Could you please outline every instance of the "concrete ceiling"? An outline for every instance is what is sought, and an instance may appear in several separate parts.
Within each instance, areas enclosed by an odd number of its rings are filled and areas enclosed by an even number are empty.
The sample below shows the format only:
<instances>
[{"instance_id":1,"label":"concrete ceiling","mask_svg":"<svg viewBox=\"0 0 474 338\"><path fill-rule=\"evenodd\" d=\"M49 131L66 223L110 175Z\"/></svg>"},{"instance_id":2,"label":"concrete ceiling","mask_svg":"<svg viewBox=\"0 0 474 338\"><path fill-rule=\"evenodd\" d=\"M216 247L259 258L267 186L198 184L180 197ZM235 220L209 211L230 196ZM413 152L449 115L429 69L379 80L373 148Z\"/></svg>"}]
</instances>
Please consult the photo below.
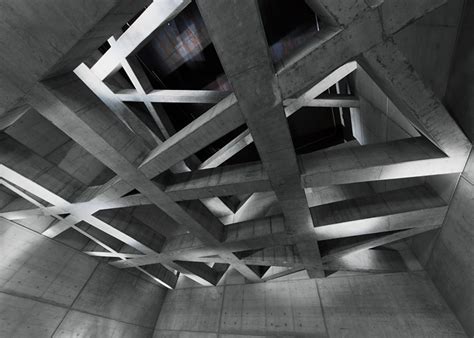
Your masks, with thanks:
<instances>
[{"instance_id":1,"label":"concrete ceiling","mask_svg":"<svg viewBox=\"0 0 474 338\"><path fill-rule=\"evenodd\" d=\"M1 4L7 31L16 31L17 37L1 32L1 42L12 47L1 53L0 120L0 215L123 269L137 269L167 288L174 288L180 274L202 285L217 285L233 270L254 283L305 270L310 277L321 277L339 270L380 272L400 269L400 257L377 250L398 241L441 227L447 212L452 192L438 181L454 182L467 161L471 145L439 99L445 93L451 55L419 65L418 52L407 35L420 33L426 24L412 25L413 20L445 28L430 35L454 41L461 10L460 2L450 2L447 8L455 19L447 23L437 8L445 3L441 0L405 1L314 1L298 4L303 24L290 23L282 32L275 29L271 13L272 4L266 1L220 2L208 0L160 0L128 2L109 1L97 8L94 1L84 5L73 1L46 9L21 1ZM36 25L46 26L44 40L31 41L27 33ZM429 78L434 66L443 76ZM179 45L187 51L176 57ZM169 48L159 49L166 39ZM427 38L425 49L433 48Z\"/></svg>"}]
</instances>

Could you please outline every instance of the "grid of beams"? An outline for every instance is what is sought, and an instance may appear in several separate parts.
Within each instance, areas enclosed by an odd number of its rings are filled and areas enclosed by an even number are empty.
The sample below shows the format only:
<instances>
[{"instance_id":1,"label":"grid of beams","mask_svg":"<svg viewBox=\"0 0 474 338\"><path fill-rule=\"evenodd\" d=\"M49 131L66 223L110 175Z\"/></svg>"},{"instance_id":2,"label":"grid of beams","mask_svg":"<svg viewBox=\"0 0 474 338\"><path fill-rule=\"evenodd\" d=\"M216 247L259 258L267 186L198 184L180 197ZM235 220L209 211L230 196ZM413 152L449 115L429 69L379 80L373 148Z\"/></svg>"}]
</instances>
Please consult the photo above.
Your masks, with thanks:
<instances>
[{"instance_id":1,"label":"grid of beams","mask_svg":"<svg viewBox=\"0 0 474 338\"><path fill-rule=\"evenodd\" d=\"M28 104L118 175L101 187L87 189L76 201L68 201L4 165L0 165L0 183L34 204L36 209L2 212L0 216L12 220L48 214L58 220L43 233L53 238L67 229L74 229L94 241L100 249L86 250L89 255L114 259L110 263L120 268L137 268L170 289L176 285L177 271L204 285L216 285L225 273L225 267L232 266L250 281L270 280L277 277L261 275L255 265L288 267L290 272L279 272L278 276L306 269L310 277L324 277L324 269L332 270L340 257L403 239L441 226L447 210L446 204L424 185L311 207L305 189L335 185L461 172L469 152L469 143L437 98L424 85L390 37L410 22L442 4L441 0L429 0L408 4L404 1L369 2L362 0L307 0L308 5L332 25L318 34L316 39L275 67L271 59L256 0L223 1L199 0L197 4L234 92L169 90L153 90L134 55L152 36L157 29L180 12L190 0L159 0L153 2L123 34L109 39L110 49L90 68L82 64L71 74L38 83L28 96ZM381 144L322 151L296 156L286 118L305 106L358 107L358 98L351 96L318 97L360 66L364 68L423 136ZM155 205L189 232L180 236L151 240L138 231L130 232L94 216L97 212L146 204ZM282 214L224 225L214 211L224 206L220 196L250 194L274 191ZM175 131L159 103L215 103L212 108L181 130ZM203 148L245 123L249 128L192 171L184 161ZM219 166L254 141L262 162L231 166ZM158 136L130 110L124 102L143 102L160 131ZM115 92L103 82L122 67L135 88ZM118 250L100 238L102 232L137 251ZM320 247L321 241L348 238L342 245L325 252ZM80 228L78 222L85 222L99 230L95 235ZM154 178L169 170L173 180L159 183ZM356 241L348 239L371 234ZM236 254L243 251L252 251L246 255Z\"/></svg>"}]
</instances>

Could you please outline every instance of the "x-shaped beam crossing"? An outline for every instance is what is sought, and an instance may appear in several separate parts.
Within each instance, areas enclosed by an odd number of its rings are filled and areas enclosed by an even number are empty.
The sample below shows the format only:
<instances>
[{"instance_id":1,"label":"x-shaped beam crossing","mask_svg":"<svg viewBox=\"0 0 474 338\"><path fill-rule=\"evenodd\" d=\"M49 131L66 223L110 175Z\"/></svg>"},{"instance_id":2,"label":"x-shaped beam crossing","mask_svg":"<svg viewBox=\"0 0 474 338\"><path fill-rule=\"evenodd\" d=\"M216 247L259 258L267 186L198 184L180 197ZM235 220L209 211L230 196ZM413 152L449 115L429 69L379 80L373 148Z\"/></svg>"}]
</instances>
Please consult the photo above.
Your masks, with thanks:
<instances>
[{"instance_id":1,"label":"x-shaped beam crossing","mask_svg":"<svg viewBox=\"0 0 474 338\"><path fill-rule=\"evenodd\" d=\"M40 210L60 220L44 233L52 237L65 230L82 220L142 252L144 257L120 254L95 238L90 238L109 251L102 256L122 258L113 264L120 267L132 267L160 263L172 269L162 268L161 283L172 288L173 269L213 284L219 279L206 263L228 263L250 280L261 281L260 276L247 265L256 261L237 257L233 252L266 247L276 257L284 257L275 253L283 245L295 258L290 266L307 269L311 277L320 276L325 266L342 255L380 245L441 226L445 206L434 203L428 208L439 211L434 222L421 227L405 226L404 230L328 253L321 258L317 240L330 236L320 212L309 208L304 188L386 179L455 172L460 172L469 152L469 143L439 101L424 85L392 41L391 36L412 21L445 2L438 0L409 1L399 0L373 1L358 0L344 1L308 1L309 5L333 26L318 34L315 40L275 67L270 57L256 0L225 1L199 0L198 5L227 76L234 91L226 94L209 91L154 91L136 75L140 70L132 60L135 52L149 40L156 29L179 13L190 1L157 0L118 38L110 40L112 46L90 69L82 64L74 72L89 88L80 83L75 76L52 79L37 85L28 98L30 104L42 115L117 174L89 202L71 203L53 198L54 204L43 197L51 193L32 185L23 187L8 178L3 182L30 192L32 188L41 190L37 195L53 206L38 205ZM328 104L317 97L356 68L361 65L377 82L403 113L427 139L409 140L377 147L365 146L356 151L332 151L296 156L286 118L303 106ZM168 238L162 252L157 252L91 215L99 210L142 204L154 204L188 230L196 245L173 246L173 240ZM226 226L199 199L269 190L275 191L283 215ZM158 183L152 179L174 167L177 174L187 158L244 123L250 128L199 166L200 170L176 175L176 181L170 184ZM154 102L218 102L215 106L183 129L173 134ZM256 145L263 163L213 169L253 141ZM126 101L144 102L161 131L160 139L129 110ZM129 75L136 89L115 93L103 82L122 66ZM405 158L394 155L403 142L417 150ZM232 230L249 228L253 231L251 237L232 240ZM339 106L357 105L355 98L336 98L330 98ZM347 164L345 168L326 165L334 158ZM16 217L34 214L39 210L17 212ZM287 264L284 260L268 260L264 263ZM96 94L103 103L90 96L89 89ZM141 194L125 196L135 188ZM258 247L258 239L266 238L262 246ZM14 220L15 214L2 214ZM422 162L433 166L420 168ZM57 215L71 213L66 218Z\"/></svg>"}]
</instances>

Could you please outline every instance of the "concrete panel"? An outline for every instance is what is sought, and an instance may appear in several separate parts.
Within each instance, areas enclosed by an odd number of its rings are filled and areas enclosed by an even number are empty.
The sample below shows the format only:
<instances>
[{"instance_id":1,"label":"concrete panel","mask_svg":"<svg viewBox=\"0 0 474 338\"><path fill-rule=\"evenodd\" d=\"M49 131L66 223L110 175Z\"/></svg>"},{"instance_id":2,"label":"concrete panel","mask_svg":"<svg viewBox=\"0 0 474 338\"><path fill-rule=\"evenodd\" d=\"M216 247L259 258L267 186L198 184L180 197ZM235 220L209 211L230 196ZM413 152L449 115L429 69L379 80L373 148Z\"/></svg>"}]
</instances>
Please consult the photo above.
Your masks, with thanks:
<instances>
[{"instance_id":1,"label":"concrete panel","mask_svg":"<svg viewBox=\"0 0 474 338\"><path fill-rule=\"evenodd\" d=\"M166 290L138 277L104 264L97 266L97 260L54 241L8 221L0 220L0 296L0 337L51 337L56 330L55 336L94 337L152 337L154 327ZM82 313L74 310L82 310L89 314ZM64 317L61 327L56 329Z\"/></svg>"},{"instance_id":2,"label":"concrete panel","mask_svg":"<svg viewBox=\"0 0 474 338\"><path fill-rule=\"evenodd\" d=\"M156 327L155 337L247 337L275 336L386 337L465 337L464 332L456 318L424 272L398 273L379 275L356 273L335 274L329 278L313 280L307 279L283 280L257 284L237 284L220 287L205 287L174 290L168 293ZM220 318L220 324L203 325L205 317ZM213 302L212 310L206 303ZM208 300L217 295L215 301Z\"/></svg>"},{"instance_id":3,"label":"concrete panel","mask_svg":"<svg viewBox=\"0 0 474 338\"><path fill-rule=\"evenodd\" d=\"M15 222L26 227L27 228L36 232L41 233L47 229L55 220L56 219L50 216L33 216L35 217L31 217L23 219L15 220Z\"/></svg>"},{"instance_id":4,"label":"concrete panel","mask_svg":"<svg viewBox=\"0 0 474 338\"><path fill-rule=\"evenodd\" d=\"M81 293L73 305L74 308L80 310L114 319L147 327L153 327L160 311L162 300L165 294L165 289L161 288L127 272L116 269L108 265L103 264L98 267Z\"/></svg>"},{"instance_id":5,"label":"concrete panel","mask_svg":"<svg viewBox=\"0 0 474 338\"><path fill-rule=\"evenodd\" d=\"M152 329L113 320L76 311L70 311L57 330L53 337L85 337L106 337L123 338L127 337L134 338L146 337L147 338L152 336Z\"/></svg>"},{"instance_id":6,"label":"concrete panel","mask_svg":"<svg viewBox=\"0 0 474 338\"><path fill-rule=\"evenodd\" d=\"M421 337L465 337L463 329L438 292L427 276L423 273L398 273L400 274L355 276L340 278L322 279L317 281L329 336L340 337L404 337L408 336Z\"/></svg>"},{"instance_id":7,"label":"concrete panel","mask_svg":"<svg viewBox=\"0 0 474 338\"><path fill-rule=\"evenodd\" d=\"M440 98L444 96L448 80L449 73L451 69L452 60L455 49L456 38L464 1L462 0L448 0L446 4L438 8L396 34L395 39L403 53L405 54L424 81Z\"/></svg>"},{"instance_id":8,"label":"concrete panel","mask_svg":"<svg viewBox=\"0 0 474 338\"><path fill-rule=\"evenodd\" d=\"M437 287L464 327L469 336L474 335L474 325L472 318L474 311L474 237L474 185L465 178L473 173L474 156L471 152L470 164L465 168L471 172L464 172L460 179L444 224L434 244L426 269Z\"/></svg>"},{"instance_id":9,"label":"concrete panel","mask_svg":"<svg viewBox=\"0 0 474 338\"><path fill-rule=\"evenodd\" d=\"M464 18L459 32L452 70L451 74L449 78L448 87L446 93L446 100L448 108L456 121L471 141L474 141L474 114L472 114L474 107L474 98L473 94L474 90L473 82L474 76L474 46L472 42L472 38L474 30L474 3L471 1L464 1Z\"/></svg>"},{"instance_id":10,"label":"concrete panel","mask_svg":"<svg viewBox=\"0 0 474 338\"><path fill-rule=\"evenodd\" d=\"M0 337L51 337L54 331L66 314L67 309L32 300L1 293L0 294Z\"/></svg>"},{"instance_id":11,"label":"concrete panel","mask_svg":"<svg viewBox=\"0 0 474 338\"><path fill-rule=\"evenodd\" d=\"M132 3L128 1L104 0L99 5L96 1L88 0L79 2L72 0L57 2L36 2L19 0L17 1L1 1L0 6L0 43L2 47L0 70L2 80L0 86L0 114L6 111L38 81L49 70L56 64L54 72L63 72L71 70L96 49L110 36L118 30L150 0L136 1Z\"/></svg>"},{"instance_id":12,"label":"concrete panel","mask_svg":"<svg viewBox=\"0 0 474 338\"><path fill-rule=\"evenodd\" d=\"M176 290L168 292L165 298L156 329L161 330L195 331L206 332L217 332L221 308L223 292L223 287L204 287L202 288L193 288Z\"/></svg>"},{"instance_id":13,"label":"concrete panel","mask_svg":"<svg viewBox=\"0 0 474 338\"><path fill-rule=\"evenodd\" d=\"M4 220L0 220L0 254L2 258L0 262L0 290L25 295L66 305L71 305L97 264L95 260L54 241Z\"/></svg>"},{"instance_id":14,"label":"concrete panel","mask_svg":"<svg viewBox=\"0 0 474 338\"><path fill-rule=\"evenodd\" d=\"M311 280L307 280L238 285L227 285L224 292L223 287L211 288L193 288L170 291L167 296L161 312L157 327L160 333L154 333L159 337L182 337L176 332L187 331L200 332L212 338L212 333L228 334L229 337L242 335L247 337L254 336L308 334L319 336L325 336L325 329L315 282ZM174 330L165 334L162 330ZM205 319L213 321L206 325ZM218 324L219 314L221 314L220 325Z\"/></svg>"},{"instance_id":15,"label":"concrete panel","mask_svg":"<svg viewBox=\"0 0 474 338\"><path fill-rule=\"evenodd\" d=\"M230 334L224 334L219 336L219 337L224 338L236 338L241 337L252 338L267 337L269 336L264 336L248 335Z\"/></svg>"}]
</instances>

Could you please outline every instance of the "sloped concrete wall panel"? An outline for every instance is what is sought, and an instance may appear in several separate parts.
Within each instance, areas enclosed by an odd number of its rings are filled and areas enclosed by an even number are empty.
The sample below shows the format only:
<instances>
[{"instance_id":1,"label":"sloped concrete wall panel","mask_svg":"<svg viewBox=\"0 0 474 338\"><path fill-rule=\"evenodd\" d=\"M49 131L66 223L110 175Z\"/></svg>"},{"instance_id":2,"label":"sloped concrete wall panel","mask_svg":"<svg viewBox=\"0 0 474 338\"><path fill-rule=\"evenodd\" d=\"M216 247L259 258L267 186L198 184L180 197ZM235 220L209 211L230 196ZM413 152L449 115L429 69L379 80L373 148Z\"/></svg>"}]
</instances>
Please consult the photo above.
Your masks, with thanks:
<instances>
[{"instance_id":1,"label":"sloped concrete wall panel","mask_svg":"<svg viewBox=\"0 0 474 338\"><path fill-rule=\"evenodd\" d=\"M74 308L80 310L113 319L148 327L153 327L158 316L165 293L165 289L161 288L127 272L124 270L120 270L108 265L101 264L96 270L77 299L74 304Z\"/></svg>"},{"instance_id":2,"label":"sloped concrete wall panel","mask_svg":"<svg viewBox=\"0 0 474 338\"><path fill-rule=\"evenodd\" d=\"M68 337L84 338L89 337L103 337L126 338L130 337L137 338L147 338L151 337L153 333L152 329L105 318L75 311L70 311L57 330L53 337L57 338Z\"/></svg>"},{"instance_id":3,"label":"sloped concrete wall panel","mask_svg":"<svg viewBox=\"0 0 474 338\"><path fill-rule=\"evenodd\" d=\"M324 279L276 280L268 283L226 285L222 287L203 287L173 290L168 292L155 332L155 337L256 337L293 336L329 337L465 337L463 329L425 272L378 274L330 277ZM218 323L209 315L218 318ZM213 298L212 306L208 306Z\"/></svg>"}]
</instances>

